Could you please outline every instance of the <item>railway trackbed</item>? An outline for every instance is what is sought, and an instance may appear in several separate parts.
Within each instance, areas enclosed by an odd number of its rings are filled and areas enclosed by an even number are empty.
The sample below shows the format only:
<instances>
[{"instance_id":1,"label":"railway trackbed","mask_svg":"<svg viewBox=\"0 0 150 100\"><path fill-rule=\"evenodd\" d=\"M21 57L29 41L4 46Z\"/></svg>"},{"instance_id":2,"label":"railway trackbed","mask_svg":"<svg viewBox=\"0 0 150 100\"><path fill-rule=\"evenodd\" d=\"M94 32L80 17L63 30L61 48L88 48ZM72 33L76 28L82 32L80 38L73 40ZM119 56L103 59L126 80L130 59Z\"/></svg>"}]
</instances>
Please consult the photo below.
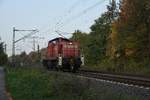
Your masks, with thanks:
<instances>
[{"instance_id":1,"label":"railway trackbed","mask_svg":"<svg viewBox=\"0 0 150 100\"><path fill-rule=\"evenodd\" d=\"M134 75L134 76L129 75L115 74L104 73L96 71L81 70L78 72L78 75L91 78L106 80L108 81L121 83L124 84L133 86L140 87L148 89L150 89L150 78L148 77L138 76Z\"/></svg>"}]
</instances>

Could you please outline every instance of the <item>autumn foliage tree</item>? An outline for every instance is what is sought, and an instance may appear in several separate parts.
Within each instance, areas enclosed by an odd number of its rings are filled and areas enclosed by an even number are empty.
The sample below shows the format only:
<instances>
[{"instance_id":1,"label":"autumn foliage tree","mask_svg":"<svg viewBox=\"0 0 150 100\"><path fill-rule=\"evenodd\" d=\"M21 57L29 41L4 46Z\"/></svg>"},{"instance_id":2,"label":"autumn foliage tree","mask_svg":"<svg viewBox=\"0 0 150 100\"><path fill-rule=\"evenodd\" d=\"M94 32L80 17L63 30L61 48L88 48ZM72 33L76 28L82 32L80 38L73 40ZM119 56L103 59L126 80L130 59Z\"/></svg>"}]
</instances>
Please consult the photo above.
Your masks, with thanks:
<instances>
[{"instance_id":1,"label":"autumn foliage tree","mask_svg":"<svg viewBox=\"0 0 150 100\"><path fill-rule=\"evenodd\" d=\"M146 1L148 0L122 0L120 10L120 15L118 19L114 24L112 30L113 30L112 35L112 40L114 40L113 37L117 38L116 39L116 40L111 42L115 43L113 44L116 49L116 50L120 49L124 50L126 56L129 56L140 60L146 57L149 57L150 55L150 35L149 31L150 29L149 12L149 7L145 6L150 4Z\"/></svg>"}]
</instances>

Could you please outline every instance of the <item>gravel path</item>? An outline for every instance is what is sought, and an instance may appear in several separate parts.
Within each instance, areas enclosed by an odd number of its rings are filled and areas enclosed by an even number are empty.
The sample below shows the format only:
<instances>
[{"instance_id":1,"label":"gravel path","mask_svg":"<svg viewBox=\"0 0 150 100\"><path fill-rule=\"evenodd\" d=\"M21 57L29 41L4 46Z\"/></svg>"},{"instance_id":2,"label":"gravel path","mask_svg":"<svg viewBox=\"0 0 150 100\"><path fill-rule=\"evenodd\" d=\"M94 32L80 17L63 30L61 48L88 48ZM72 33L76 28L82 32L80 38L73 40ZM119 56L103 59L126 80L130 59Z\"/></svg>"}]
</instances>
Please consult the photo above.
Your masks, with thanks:
<instances>
[{"instance_id":1,"label":"gravel path","mask_svg":"<svg viewBox=\"0 0 150 100\"><path fill-rule=\"evenodd\" d=\"M0 67L0 100L8 100L6 94L5 86L4 73L4 68Z\"/></svg>"}]
</instances>

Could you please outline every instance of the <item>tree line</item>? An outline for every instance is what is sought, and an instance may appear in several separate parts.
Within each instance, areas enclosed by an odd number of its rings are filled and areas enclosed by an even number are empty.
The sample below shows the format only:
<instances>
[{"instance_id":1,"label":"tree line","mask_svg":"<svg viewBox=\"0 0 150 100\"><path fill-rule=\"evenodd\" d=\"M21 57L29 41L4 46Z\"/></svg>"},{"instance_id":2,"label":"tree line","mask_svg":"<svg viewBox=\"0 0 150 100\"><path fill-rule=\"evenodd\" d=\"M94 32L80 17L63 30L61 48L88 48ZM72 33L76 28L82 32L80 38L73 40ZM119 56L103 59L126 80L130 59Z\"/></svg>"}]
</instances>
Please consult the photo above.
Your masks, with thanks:
<instances>
[{"instance_id":1,"label":"tree line","mask_svg":"<svg viewBox=\"0 0 150 100\"><path fill-rule=\"evenodd\" d=\"M98 65L102 63L112 63L110 67L107 69L112 70L122 70L129 69L129 68L134 70L139 67L143 66L148 67L148 63L150 59L150 2L147 0L121 0L118 4L113 0L112 0L108 6L107 4L107 11L100 16L90 28L91 29L90 33L85 33L78 30L73 33L72 39L74 40L78 40L81 44L81 48L82 48L88 65Z\"/></svg>"}]
</instances>

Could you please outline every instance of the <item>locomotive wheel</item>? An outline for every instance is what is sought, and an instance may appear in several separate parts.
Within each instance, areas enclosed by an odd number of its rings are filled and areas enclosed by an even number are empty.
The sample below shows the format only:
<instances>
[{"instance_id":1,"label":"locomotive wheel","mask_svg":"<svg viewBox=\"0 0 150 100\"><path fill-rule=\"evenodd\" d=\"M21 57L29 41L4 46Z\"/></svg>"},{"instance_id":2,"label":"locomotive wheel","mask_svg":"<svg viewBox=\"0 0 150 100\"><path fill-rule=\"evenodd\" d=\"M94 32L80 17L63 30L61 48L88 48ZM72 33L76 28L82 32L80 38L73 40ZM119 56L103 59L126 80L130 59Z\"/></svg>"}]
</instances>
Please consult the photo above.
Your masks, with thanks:
<instances>
[{"instance_id":1,"label":"locomotive wheel","mask_svg":"<svg viewBox=\"0 0 150 100\"><path fill-rule=\"evenodd\" d=\"M47 69L51 70L52 69L52 65L51 61L48 61L47 65Z\"/></svg>"},{"instance_id":2,"label":"locomotive wheel","mask_svg":"<svg viewBox=\"0 0 150 100\"><path fill-rule=\"evenodd\" d=\"M58 65L56 65L55 68L56 71L60 71L58 70L60 69Z\"/></svg>"},{"instance_id":3,"label":"locomotive wheel","mask_svg":"<svg viewBox=\"0 0 150 100\"><path fill-rule=\"evenodd\" d=\"M72 64L70 67L70 71L73 71L74 70L74 66Z\"/></svg>"},{"instance_id":4,"label":"locomotive wheel","mask_svg":"<svg viewBox=\"0 0 150 100\"><path fill-rule=\"evenodd\" d=\"M70 71L74 73L76 72L76 68L73 64L71 67L70 65Z\"/></svg>"}]
</instances>

